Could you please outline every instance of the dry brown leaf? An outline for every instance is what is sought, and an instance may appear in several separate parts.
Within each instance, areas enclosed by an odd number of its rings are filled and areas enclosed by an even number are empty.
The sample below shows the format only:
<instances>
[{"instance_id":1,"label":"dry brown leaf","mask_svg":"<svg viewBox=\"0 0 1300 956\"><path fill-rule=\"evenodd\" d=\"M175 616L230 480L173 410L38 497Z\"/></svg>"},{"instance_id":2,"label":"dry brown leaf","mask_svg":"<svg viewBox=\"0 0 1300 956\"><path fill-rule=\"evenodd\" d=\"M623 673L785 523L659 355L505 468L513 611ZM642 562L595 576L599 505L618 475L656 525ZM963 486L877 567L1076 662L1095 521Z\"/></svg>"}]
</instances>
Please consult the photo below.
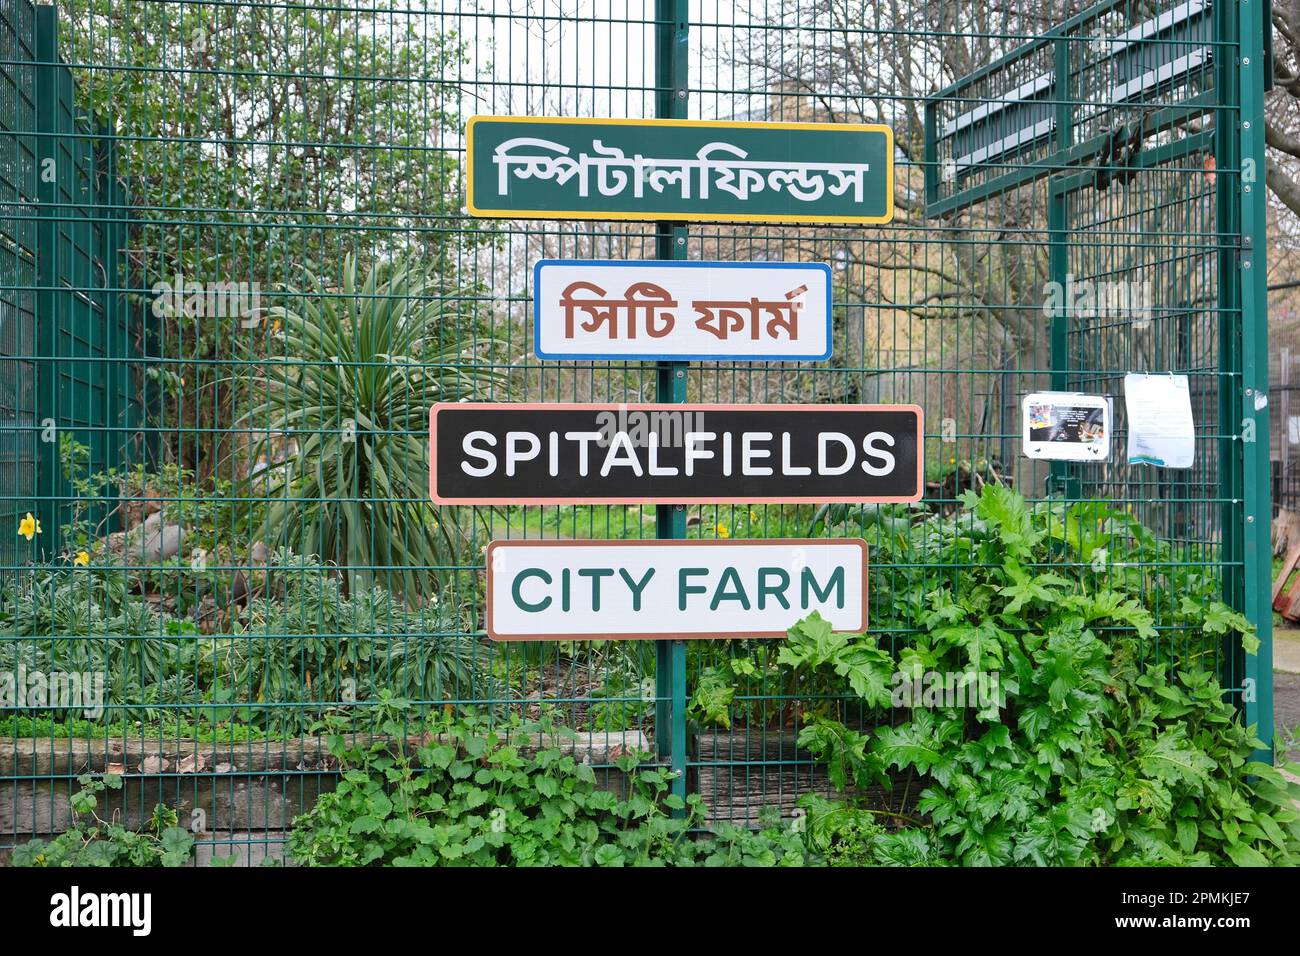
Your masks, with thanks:
<instances>
[{"instance_id":1,"label":"dry brown leaf","mask_svg":"<svg viewBox=\"0 0 1300 956\"><path fill-rule=\"evenodd\" d=\"M195 753L179 761L176 770L177 773L196 773L206 769L206 760L200 752Z\"/></svg>"}]
</instances>

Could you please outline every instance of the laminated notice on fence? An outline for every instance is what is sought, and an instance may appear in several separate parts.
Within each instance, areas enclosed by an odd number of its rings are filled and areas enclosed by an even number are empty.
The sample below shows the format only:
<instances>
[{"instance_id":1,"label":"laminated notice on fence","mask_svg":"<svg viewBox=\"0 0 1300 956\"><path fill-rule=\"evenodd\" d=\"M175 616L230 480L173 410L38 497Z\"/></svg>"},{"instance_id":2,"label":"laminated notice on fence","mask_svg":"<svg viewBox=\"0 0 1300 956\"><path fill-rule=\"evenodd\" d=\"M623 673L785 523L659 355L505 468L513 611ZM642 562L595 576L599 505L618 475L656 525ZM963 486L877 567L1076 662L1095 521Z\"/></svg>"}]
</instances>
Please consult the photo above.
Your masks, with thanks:
<instances>
[{"instance_id":1,"label":"laminated notice on fence","mask_svg":"<svg viewBox=\"0 0 1300 956\"><path fill-rule=\"evenodd\" d=\"M1023 451L1028 458L1074 461L1103 461L1109 457L1111 436L1111 403L1109 397L1065 392L1038 392L1025 395L1022 405Z\"/></svg>"},{"instance_id":2,"label":"laminated notice on fence","mask_svg":"<svg viewBox=\"0 0 1300 956\"><path fill-rule=\"evenodd\" d=\"M1142 463L1171 468L1191 468L1194 459L1195 433L1188 376L1183 375L1131 373L1125 376L1125 396L1128 430L1128 460L1130 464Z\"/></svg>"}]
</instances>

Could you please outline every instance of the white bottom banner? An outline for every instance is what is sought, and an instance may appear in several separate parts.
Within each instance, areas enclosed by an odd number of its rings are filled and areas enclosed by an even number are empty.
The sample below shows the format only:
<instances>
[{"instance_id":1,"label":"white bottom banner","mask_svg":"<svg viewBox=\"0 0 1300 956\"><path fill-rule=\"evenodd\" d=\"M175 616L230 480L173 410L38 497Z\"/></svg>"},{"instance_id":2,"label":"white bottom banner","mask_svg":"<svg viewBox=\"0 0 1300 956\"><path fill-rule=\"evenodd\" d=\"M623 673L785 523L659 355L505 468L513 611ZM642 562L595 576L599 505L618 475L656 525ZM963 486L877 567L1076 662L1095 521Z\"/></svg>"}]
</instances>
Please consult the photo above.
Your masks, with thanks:
<instances>
[{"instance_id":1,"label":"white bottom banner","mask_svg":"<svg viewBox=\"0 0 1300 956\"><path fill-rule=\"evenodd\" d=\"M571 640L778 637L815 610L839 632L864 632L867 625L867 548L862 539L771 539L747 541L684 540L594 541L495 541L488 547L486 631L492 640Z\"/></svg>"}]
</instances>

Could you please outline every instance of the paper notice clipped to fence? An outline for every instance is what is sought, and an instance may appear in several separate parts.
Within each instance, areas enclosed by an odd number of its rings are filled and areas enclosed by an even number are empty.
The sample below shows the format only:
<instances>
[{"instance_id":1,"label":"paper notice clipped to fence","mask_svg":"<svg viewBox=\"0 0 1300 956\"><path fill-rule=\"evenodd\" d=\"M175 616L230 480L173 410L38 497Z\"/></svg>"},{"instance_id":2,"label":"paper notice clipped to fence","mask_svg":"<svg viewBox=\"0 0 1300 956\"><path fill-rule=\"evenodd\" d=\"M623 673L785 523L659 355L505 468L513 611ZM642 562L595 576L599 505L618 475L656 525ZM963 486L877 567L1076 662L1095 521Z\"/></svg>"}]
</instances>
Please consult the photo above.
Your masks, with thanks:
<instances>
[{"instance_id":1,"label":"paper notice clipped to fence","mask_svg":"<svg viewBox=\"0 0 1300 956\"><path fill-rule=\"evenodd\" d=\"M1132 373L1125 375L1125 397L1128 431L1127 457L1130 464L1143 463L1170 468L1191 468L1194 459L1195 433L1188 376L1183 375Z\"/></svg>"}]
</instances>

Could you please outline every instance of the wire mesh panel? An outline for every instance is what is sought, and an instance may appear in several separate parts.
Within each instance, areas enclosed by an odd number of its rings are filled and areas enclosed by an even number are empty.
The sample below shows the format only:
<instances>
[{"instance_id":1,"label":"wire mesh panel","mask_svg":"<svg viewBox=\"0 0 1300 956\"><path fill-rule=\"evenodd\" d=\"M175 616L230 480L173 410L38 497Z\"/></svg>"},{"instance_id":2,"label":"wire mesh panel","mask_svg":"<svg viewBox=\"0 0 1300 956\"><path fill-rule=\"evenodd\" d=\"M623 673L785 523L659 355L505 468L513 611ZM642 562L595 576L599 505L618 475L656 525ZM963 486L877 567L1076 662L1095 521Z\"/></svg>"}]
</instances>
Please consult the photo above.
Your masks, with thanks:
<instances>
[{"instance_id":1,"label":"wire mesh panel","mask_svg":"<svg viewBox=\"0 0 1300 956\"><path fill-rule=\"evenodd\" d=\"M1192 469L1165 472L1118 462L1078 467L1079 492L1086 497L1124 502L1143 523L1177 546L1178 560L1216 564L1220 512L1217 436L1218 401L1222 375L1218 360L1220 311L1214 291L1219 245L1215 236L1213 174L1204 173L1202 153L1180 148L1174 157L1145 168L1143 180L1113 194L1099 196L1092 184L1060 195L1069 229L1066 278L1077 285L1088 283L1101 292L1102 306L1071 318L1069 387L1085 391L1122 395L1125 372L1188 375L1194 416L1198 426L1198 454ZM1134 292L1131 302L1104 303L1109 289L1116 285ZM1125 407L1117 408L1118 433L1127 435ZM1117 236L1133 236L1130 242L1115 242Z\"/></svg>"},{"instance_id":2,"label":"wire mesh panel","mask_svg":"<svg viewBox=\"0 0 1300 956\"><path fill-rule=\"evenodd\" d=\"M0 506L0 519L6 526L16 525L23 515L17 510L22 503L9 491L35 488L36 436L29 428L36 422L36 394L34 292L36 287L34 223L21 207L24 199L34 196L37 171L33 142L23 131L35 130L33 9L29 6L19 5L5 11L0 33L6 67L0 97L6 141L0 153L3 157L3 185L6 214L2 255L5 292L0 293L0 352L4 357L4 374L0 378L0 412L5 426L0 437L0 485L7 496ZM9 568L19 561L17 538L9 535L3 543L3 562Z\"/></svg>"},{"instance_id":3,"label":"wire mesh panel","mask_svg":"<svg viewBox=\"0 0 1300 956\"><path fill-rule=\"evenodd\" d=\"M899 5L867 0L397 0L327 6L194 0L73 0L59 5L57 47L64 126L42 133L34 108L34 12L54 27L54 9L11 0L0 23L0 190L4 190L0 521L44 514L40 535L0 537L6 575L0 667L102 676L102 698L7 702L0 710L0 845L67 827L67 794L83 771L127 773L117 802L125 820L141 823L159 800L190 814L217 854L276 855L292 820L337 779L320 721L373 735L395 712L412 738L431 714L475 712L522 735L563 724L575 754L605 769L623 752L657 752L720 819L755 826L764 807L790 815L800 794L831 789L826 771L797 743L819 714L862 728L892 719L778 667L779 641L490 643L483 632L485 546L494 539L863 537L870 552L870 630L898 654L918 626L907 593L927 593L964 571L931 561L910 528L928 517L961 515L961 493L1000 482L1080 523L1091 501L1131 514L1162 543L1115 531L1109 560L1196 570L1244 607L1245 544L1224 537L1247 516L1240 404L1243 318L1239 291L1220 279L1241 244L1222 207L1241 170L1222 133L1240 117L1230 73L1237 8L1184 0L995 7L928 0ZM430 406L464 400L514 402L918 403L926 412L924 499L919 505L435 506L428 499ZM894 221L879 225L474 219L465 212L465 122L473 115L886 124L895 134ZM539 361L533 354L533 264L540 258L828 262L834 279L833 356L821 363ZM1195 467L1167 473L1124 464L1123 375L1129 371L1190 376L1197 430ZM1119 430L1109 463L1056 466L1020 456L1020 398L1053 387L1113 397ZM50 155L59 171L46 247L36 248L28 217L39 161ZM1054 283L1118 284L1118 311L1047 308ZM1231 648L1214 648L1234 692L1244 674ZM40 451L38 422L55 419L59 446ZM59 474L44 485L31 462L41 454ZM1181 639L1170 619L1150 649ZM35 367L55 385L33 395ZM37 278L32 256L59 266Z\"/></svg>"}]
</instances>

